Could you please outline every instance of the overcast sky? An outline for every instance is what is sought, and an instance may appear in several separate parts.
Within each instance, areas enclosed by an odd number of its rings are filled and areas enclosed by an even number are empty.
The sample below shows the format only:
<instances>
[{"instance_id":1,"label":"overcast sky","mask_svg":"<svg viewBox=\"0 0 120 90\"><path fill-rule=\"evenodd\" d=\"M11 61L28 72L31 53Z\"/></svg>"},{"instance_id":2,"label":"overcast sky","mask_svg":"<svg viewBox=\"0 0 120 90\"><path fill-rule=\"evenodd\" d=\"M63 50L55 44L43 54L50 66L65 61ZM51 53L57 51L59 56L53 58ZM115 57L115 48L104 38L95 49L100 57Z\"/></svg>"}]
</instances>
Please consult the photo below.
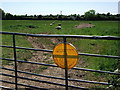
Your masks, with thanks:
<instances>
[{"instance_id":1,"label":"overcast sky","mask_svg":"<svg viewBox=\"0 0 120 90\"><path fill-rule=\"evenodd\" d=\"M41 15L39 14L44 15L54 14L52 15L60 14L60 12L61 10L63 15L78 14L83 15L84 13L85 12L89 10L93 9L97 12L95 13L105 13L109 12L113 14L117 14L118 12L118 1L120 0L2 0L1 3L0 7L6 12L8 13L19 15L26 15L24 14L33 15Z\"/></svg>"}]
</instances>

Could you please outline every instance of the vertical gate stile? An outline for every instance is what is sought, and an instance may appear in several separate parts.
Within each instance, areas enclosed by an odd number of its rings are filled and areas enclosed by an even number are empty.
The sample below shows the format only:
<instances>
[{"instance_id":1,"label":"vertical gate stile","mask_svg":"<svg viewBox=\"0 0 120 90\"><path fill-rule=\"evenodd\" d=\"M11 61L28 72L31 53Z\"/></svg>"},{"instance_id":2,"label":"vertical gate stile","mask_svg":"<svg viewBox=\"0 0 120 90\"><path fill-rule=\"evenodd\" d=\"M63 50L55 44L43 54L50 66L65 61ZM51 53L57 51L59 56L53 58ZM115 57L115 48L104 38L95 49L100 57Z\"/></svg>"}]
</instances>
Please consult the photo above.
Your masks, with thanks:
<instances>
[{"instance_id":1,"label":"vertical gate stile","mask_svg":"<svg viewBox=\"0 0 120 90\"><path fill-rule=\"evenodd\" d=\"M64 58L65 70L65 80L66 90L68 90L68 68L67 65L68 67L67 62L67 53L66 49L67 51L66 42L66 37L64 37Z\"/></svg>"},{"instance_id":2,"label":"vertical gate stile","mask_svg":"<svg viewBox=\"0 0 120 90\"><path fill-rule=\"evenodd\" d=\"M16 43L15 38L15 34L13 34L13 46L14 54L14 58L15 70L15 89L17 90L17 63L16 58L17 60L16 55Z\"/></svg>"}]
</instances>

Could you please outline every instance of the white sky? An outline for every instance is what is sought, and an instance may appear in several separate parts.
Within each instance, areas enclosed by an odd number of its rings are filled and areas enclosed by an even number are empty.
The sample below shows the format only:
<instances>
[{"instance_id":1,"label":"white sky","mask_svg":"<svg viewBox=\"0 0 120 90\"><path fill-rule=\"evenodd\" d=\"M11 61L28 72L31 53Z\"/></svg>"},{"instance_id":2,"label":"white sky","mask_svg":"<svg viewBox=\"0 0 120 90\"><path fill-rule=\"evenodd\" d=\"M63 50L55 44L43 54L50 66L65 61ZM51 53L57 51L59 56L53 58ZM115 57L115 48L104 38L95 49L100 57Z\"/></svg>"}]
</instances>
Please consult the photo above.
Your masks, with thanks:
<instances>
[{"instance_id":1,"label":"white sky","mask_svg":"<svg viewBox=\"0 0 120 90\"><path fill-rule=\"evenodd\" d=\"M118 1L120 0L2 0L2 1L0 0L1 2L1 7L5 12L18 15L26 15L24 14L33 15L41 15L39 14L43 15L47 15L51 14L55 15L60 13L61 10L63 15L78 14L82 15L87 11L93 9L98 13L105 13L109 12L113 14L117 14L118 12Z\"/></svg>"},{"instance_id":2,"label":"white sky","mask_svg":"<svg viewBox=\"0 0 120 90\"><path fill-rule=\"evenodd\" d=\"M119 2L119 0L0 0L2 2Z\"/></svg>"}]
</instances>

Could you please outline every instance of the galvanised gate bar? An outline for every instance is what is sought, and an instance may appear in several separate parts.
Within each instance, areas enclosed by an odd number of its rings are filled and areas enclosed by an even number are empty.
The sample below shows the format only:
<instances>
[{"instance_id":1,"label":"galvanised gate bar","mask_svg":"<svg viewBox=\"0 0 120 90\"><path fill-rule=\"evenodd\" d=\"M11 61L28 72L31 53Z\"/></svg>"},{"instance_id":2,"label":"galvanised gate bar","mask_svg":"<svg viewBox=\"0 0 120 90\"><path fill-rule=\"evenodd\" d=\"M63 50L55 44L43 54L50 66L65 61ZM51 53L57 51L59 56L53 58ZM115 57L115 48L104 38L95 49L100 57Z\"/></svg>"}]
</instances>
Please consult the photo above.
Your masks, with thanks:
<instances>
[{"instance_id":1,"label":"galvanised gate bar","mask_svg":"<svg viewBox=\"0 0 120 90\"><path fill-rule=\"evenodd\" d=\"M6 83L13 84L16 86L12 88L8 87L2 86L0 86L0 88L4 89L8 89L12 90L14 88L17 90L18 88L18 86L23 86L34 89L40 89L49 90L49 88L45 88L37 86L29 85L21 83L18 83L18 78L26 80L30 80L32 81L45 83L50 84L61 86L65 87L66 89L67 90L70 88L68 87L75 89L83 89L88 90L89 88L78 86L70 85L69 86L68 81L71 81L80 82L93 84L108 85L112 85L118 87L120 87L120 83L116 84L105 82L90 81L86 80L74 79L68 78L67 74L68 72L65 68L65 78L52 76L43 75L29 72L21 71L22 70L17 70L17 62L33 64L40 65L48 66L53 67L57 67L55 68L59 67L57 65L41 63L29 61L18 60L16 57L16 49L21 49L37 51L47 52L52 53L53 51L54 50L41 49L29 48L21 47L17 47L16 44L16 39L17 41L16 37L17 35L22 36L38 37L41 38L41 37L48 38L48 37L51 38L63 38L63 43L67 43L67 38L76 38L87 39L104 40L120 40L120 37L114 36L94 36L78 35L53 35L37 34L29 34L21 33L5 32L0 32L0 34L8 35L12 35L13 39L13 44L12 46L2 45L0 47L7 48L13 48L14 52L14 57L13 59L7 58L3 58L1 57L0 59L3 60L9 61L13 61L15 66L14 65L15 69L11 69L4 67L1 66L0 68L3 70L14 71L15 73L15 75L5 74L3 71L1 74L2 76L6 76L15 78L15 81L14 82L3 80L2 77L0 81ZM64 84L52 82L48 81L32 79L27 77L18 76L17 72L26 74L31 75L33 75L41 77L52 78L54 79L65 80L66 83ZM71 69L75 70L79 70L93 72L104 73L116 75L120 75L120 73L118 73L107 71L97 70L82 68L78 68L76 67ZM80 55L87 56L100 57L109 58L113 58L119 60L120 60L120 56L103 55L96 54L80 53L78 54Z\"/></svg>"}]
</instances>

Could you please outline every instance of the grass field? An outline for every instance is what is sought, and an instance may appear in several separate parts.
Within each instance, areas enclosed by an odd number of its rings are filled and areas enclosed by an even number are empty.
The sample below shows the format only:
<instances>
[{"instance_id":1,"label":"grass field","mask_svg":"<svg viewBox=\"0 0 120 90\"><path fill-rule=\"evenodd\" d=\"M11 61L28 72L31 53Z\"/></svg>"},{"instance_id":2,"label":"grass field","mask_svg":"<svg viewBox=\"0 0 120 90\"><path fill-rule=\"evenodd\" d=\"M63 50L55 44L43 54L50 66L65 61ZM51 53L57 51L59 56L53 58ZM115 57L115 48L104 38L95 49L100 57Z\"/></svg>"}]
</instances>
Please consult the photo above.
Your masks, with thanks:
<instances>
[{"instance_id":1,"label":"grass field","mask_svg":"<svg viewBox=\"0 0 120 90\"><path fill-rule=\"evenodd\" d=\"M54 22L50 20L51 21L42 21L32 20L34 21L26 20L5 20L1 23L3 24L2 28L3 26L3 31L15 32L26 33L38 34L39 33L46 33L46 32L50 34L72 34L77 35L75 34L80 35L106 35L119 36L118 25L118 21L56 21L54 25L53 23L53 26L50 26L50 23ZM93 28L88 28L80 29L80 30L76 28L75 29L75 25L78 25L83 23L91 23L95 25L95 27ZM62 30L60 31L56 30L55 28L59 22L60 23L62 24ZM30 26L33 26L31 29Z\"/></svg>"},{"instance_id":2,"label":"grass field","mask_svg":"<svg viewBox=\"0 0 120 90\"><path fill-rule=\"evenodd\" d=\"M118 23L118 21L55 21L55 25L54 23L51 27L50 24L54 21L47 21L29 20L3 20L2 25L3 23L2 29L3 31L10 32L28 33L33 34L63 34L80 35L95 35L104 36L108 35L115 36L119 36ZM79 52L88 53L100 54L113 55L119 55L119 52L118 47L119 43L118 41L106 40L83 40L85 39L77 40L69 39L69 42L76 46L76 47ZM85 57L85 60L88 60L90 64L90 67L93 68L99 69L98 66L99 65L94 65L94 63L102 64L102 66L103 66L102 62L105 61L105 66L109 63L109 67L113 66L110 64L115 64L114 63L110 63L112 61L114 62L114 59L110 60L104 58L103 57L101 61L98 60L101 58L94 58L96 59L95 61L93 57ZM23 37L17 36L17 46L28 47L32 47L32 45L25 39L24 38L26 37ZM10 35L6 36L4 35L2 39L3 41L3 45L12 45L12 38ZM75 28L75 25L83 24L84 23L90 23L94 25L95 25L95 27L89 28L83 28L81 29ZM10 49L10 52L5 50L3 52L7 53L2 55L4 56L2 57L13 57L11 56L12 54ZM61 23L62 25L62 29L60 30L56 30L55 27L59 24L57 23ZM26 51L22 51L22 52L26 52L30 54L32 53ZM46 40L41 41L44 43ZM48 40L47 42L49 42ZM20 52L19 50L18 52ZM28 58L27 56L26 58ZM22 59L21 57L20 59Z\"/></svg>"},{"instance_id":3,"label":"grass field","mask_svg":"<svg viewBox=\"0 0 120 90\"><path fill-rule=\"evenodd\" d=\"M2 22L3 26L2 27L2 31L9 32L29 33L32 34L60 34L79 35L89 35L108 36L120 36L120 32L118 29L118 21L55 21L55 25L54 23L51 27L50 24L54 21L36 20L3 20ZM98 40L80 39L67 39L69 43L71 43L77 48L78 52L85 53L99 54L106 55L113 55L117 56L120 55L119 48L118 50L119 44L120 42L116 40ZM96 57L84 56L80 56L80 59L77 65L78 67L82 67L94 69L99 70L104 70L113 71L117 69L118 67L120 70L119 64L120 62L117 61L117 59L100 58ZM25 60L29 60L33 55L33 51L21 50L17 49L17 59ZM58 44L58 42L54 43L48 38L47 39L43 38L38 38L33 41L39 44L43 43L47 48L45 49L53 49L56 44ZM33 47L33 45L29 42L27 37L16 36L16 45L22 47ZM12 45L12 36L8 35L3 35L2 37L2 41L3 45ZM3 48L3 58L13 58L13 50L11 49ZM83 29L75 28L76 25L84 24L82 23L90 23L94 25L95 25L95 27L89 28L81 28ZM56 30L55 27L59 24L57 23L61 23L62 25L62 29L60 30ZM85 62L82 66L78 64L82 62L80 61ZM3 62L3 64L8 64L11 62ZM52 63L54 62L48 61L48 63ZM60 42L63 40L59 39Z\"/></svg>"}]
</instances>

